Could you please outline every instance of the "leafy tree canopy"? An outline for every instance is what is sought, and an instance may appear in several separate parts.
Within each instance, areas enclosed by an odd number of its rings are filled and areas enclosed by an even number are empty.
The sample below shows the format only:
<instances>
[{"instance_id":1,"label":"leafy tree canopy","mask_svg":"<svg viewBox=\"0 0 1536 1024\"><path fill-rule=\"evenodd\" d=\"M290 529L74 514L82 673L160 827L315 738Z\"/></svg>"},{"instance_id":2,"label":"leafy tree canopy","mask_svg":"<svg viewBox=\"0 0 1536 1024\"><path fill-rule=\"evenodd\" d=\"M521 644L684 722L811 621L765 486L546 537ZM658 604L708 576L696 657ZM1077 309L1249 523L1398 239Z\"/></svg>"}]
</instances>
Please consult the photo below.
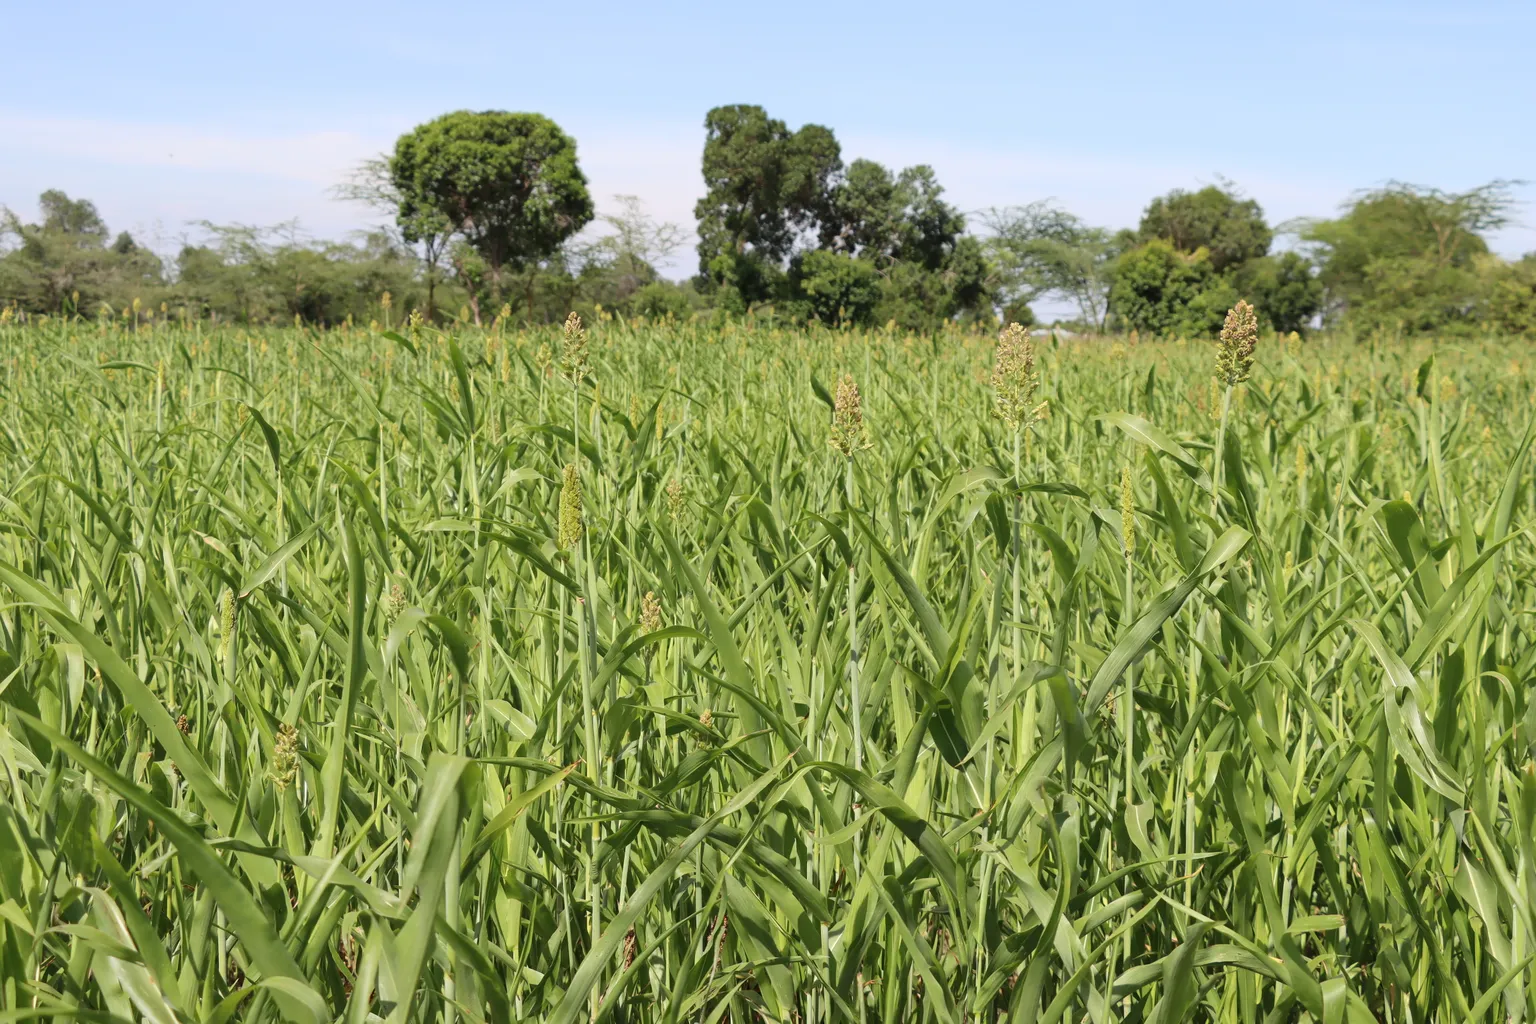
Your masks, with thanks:
<instances>
[{"instance_id":1,"label":"leafy tree canopy","mask_svg":"<svg viewBox=\"0 0 1536 1024\"><path fill-rule=\"evenodd\" d=\"M109 231L92 201L73 199L60 190L48 190L38 198L40 221L26 224L14 212L0 207L0 251L9 250L0 260L0 296L33 310L95 313L104 303L115 307L163 283L163 269L158 257L141 247L124 231L108 246Z\"/></svg>"},{"instance_id":2,"label":"leafy tree canopy","mask_svg":"<svg viewBox=\"0 0 1536 1024\"><path fill-rule=\"evenodd\" d=\"M1207 250L1184 253L1165 240L1156 239L1121 255L1109 300L1119 327L1156 336L1208 336L1220 329L1225 313L1240 297L1228 279L1218 274Z\"/></svg>"},{"instance_id":3,"label":"leafy tree canopy","mask_svg":"<svg viewBox=\"0 0 1536 1024\"><path fill-rule=\"evenodd\" d=\"M862 257L884 267L896 262L914 263L929 270L941 269L966 226L962 213L942 198L943 190L932 167L925 165L910 167L895 175L875 161L860 158L849 165L846 175L830 189L820 233L822 247Z\"/></svg>"},{"instance_id":4,"label":"leafy tree canopy","mask_svg":"<svg viewBox=\"0 0 1536 1024\"><path fill-rule=\"evenodd\" d=\"M522 269L553 256L561 244L592 220L594 207L577 160L575 142L548 118L531 113L457 111L432 120L401 136L389 162L390 178L398 198L398 222L408 240L447 229L462 236L483 259L498 299L503 269Z\"/></svg>"},{"instance_id":5,"label":"leafy tree canopy","mask_svg":"<svg viewBox=\"0 0 1536 1024\"><path fill-rule=\"evenodd\" d=\"M1497 181L1460 193L1394 181L1354 196L1337 219L1306 223L1301 236L1315 245L1331 320L1366 329L1399 327L1410 330L1436 330L1470 325L1476 321L1484 274L1480 268L1490 252L1484 235L1508 224L1514 211L1513 182Z\"/></svg>"},{"instance_id":6,"label":"leafy tree canopy","mask_svg":"<svg viewBox=\"0 0 1536 1024\"><path fill-rule=\"evenodd\" d=\"M1235 268L1232 277L1239 293L1257 308L1261 321L1271 328L1282 333L1300 332L1306 329L1321 308L1323 300L1323 286L1308 260L1298 252L1289 251L1249 260Z\"/></svg>"},{"instance_id":7,"label":"leafy tree canopy","mask_svg":"<svg viewBox=\"0 0 1536 1024\"><path fill-rule=\"evenodd\" d=\"M1202 248L1206 250L1213 269L1219 273L1239 264L1266 255L1273 240L1273 232L1265 221L1259 204L1254 200L1240 198L1231 186L1225 183L1221 186L1211 185L1194 192L1176 189L1151 201L1143 215L1138 232L1141 241L1164 240L1178 251L1191 252Z\"/></svg>"},{"instance_id":8,"label":"leafy tree canopy","mask_svg":"<svg viewBox=\"0 0 1536 1024\"><path fill-rule=\"evenodd\" d=\"M719 257L752 255L758 262L778 266L789 257L798 233L814 225L822 212L833 176L842 169L840 148L830 129L808 124L791 133L782 120L769 118L763 108L751 104L716 107L707 114L703 166L706 195L696 203L701 270L720 279L724 265Z\"/></svg>"}]
</instances>

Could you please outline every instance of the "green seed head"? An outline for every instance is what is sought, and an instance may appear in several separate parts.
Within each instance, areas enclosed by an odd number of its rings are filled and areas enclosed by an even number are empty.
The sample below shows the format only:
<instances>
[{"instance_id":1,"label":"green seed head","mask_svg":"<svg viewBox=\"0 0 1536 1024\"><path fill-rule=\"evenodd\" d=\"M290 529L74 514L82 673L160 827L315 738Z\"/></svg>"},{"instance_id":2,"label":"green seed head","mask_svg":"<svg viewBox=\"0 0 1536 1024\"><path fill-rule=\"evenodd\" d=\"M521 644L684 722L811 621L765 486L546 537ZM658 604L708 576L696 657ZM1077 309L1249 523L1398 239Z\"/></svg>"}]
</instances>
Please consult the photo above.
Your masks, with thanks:
<instances>
[{"instance_id":1,"label":"green seed head","mask_svg":"<svg viewBox=\"0 0 1536 1024\"><path fill-rule=\"evenodd\" d=\"M1219 336L1215 377L1229 387L1245 382L1251 375L1258 335L1258 325L1254 308L1244 300L1240 300L1229 311Z\"/></svg>"},{"instance_id":2,"label":"green seed head","mask_svg":"<svg viewBox=\"0 0 1536 1024\"><path fill-rule=\"evenodd\" d=\"M558 543L561 548L573 548L581 541L583 530L583 508L579 477L575 464L569 464L564 469L562 486L559 499L559 524Z\"/></svg>"},{"instance_id":3,"label":"green seed head","mask_svg":"<svg viewBox=\"0 0 1536 1024\"><path fill-rule=\"evenodd\" d=\"M279 726L274 745L272 760L267 775L279 791L285 790L298 777L300 741L298 732L294 726L286 723Z\"/></svg>"},{"instance_id":4,"label":"green seed head","mask_svg":"<svg viewBox=\"0 0 1536 1024\"><path fill-rule=\"evenodd\" d=\"M1040 381L1035 359L1033 340L1025 328L1013 322L1000 333L996 348L994 366L991 381L995 396L997 414L1012 429L1016 430L1027 427L1037 418L1038 409L1031 404Z\"/></svg>"},{"instance_id":5,"label":"green seed head","mask_svg":"<svg viewBox=\"0 0 1536 1024\"><path fill-rule=\"evenodd\" d=\"M863 422L860 393L852 376L845 374L838 383L835 397L832 430L829 440L831 447L851 459L857 451L870 447Z\"/></svg>"},{"instance_id":6,"label":"green seed head","mask_svg":"<svg viewBox=\"0 0 1536 1024\"><path fill-rule=\"evenodd\" d=\"M654 592L648 591L642 600L640 623L641 628L644 633L652 633L661 627L661 603Z\"/></svg>"},{"instance_id":7,"label":"green seed head","mask_svg":"<svg viewBox=\"0 0 1536 1024\"><path fill-rule=\"evenodd\" d=\"M586 379L590 372L587 335L578 314L571 312L563 325L560 361L562 375L574 385L579 385Z\"/></svg>"},{"instance_id":8,"label":"green seed head","mask_svg":"<svg viewBox=\"0 0 1536 1024\"><path fill-rule=\"evenodd\" d=\"M220 646L220 659L227 659L233 648L237 613L235 596L230 588L225 588L221 596L221 610L219 624Z\"/></svg>"},{"instance_id":9,"label":"green seed head","mask_svg":"<svg viewBox=\"0 0 1536 1024\"><path fill-rule=\"evenodd\" d=\"M668 516L675 522L679 520L685 507L685 495L681 480L677 477L673 477L666 487Z\"/></svg>"},{"instance_id":10,"label":"green seed head","mask_svg":"<svg viewBox=\"0 0 1536 1024\"><path fill-rule=\"evenodd\" d=\"M1135 549L1135 516L1134 493L1130 466L1126 465L1122 469L1120 489L1120 507L1123 549L1127 558L1133 557Z\"/></svg>"}]
</instances>

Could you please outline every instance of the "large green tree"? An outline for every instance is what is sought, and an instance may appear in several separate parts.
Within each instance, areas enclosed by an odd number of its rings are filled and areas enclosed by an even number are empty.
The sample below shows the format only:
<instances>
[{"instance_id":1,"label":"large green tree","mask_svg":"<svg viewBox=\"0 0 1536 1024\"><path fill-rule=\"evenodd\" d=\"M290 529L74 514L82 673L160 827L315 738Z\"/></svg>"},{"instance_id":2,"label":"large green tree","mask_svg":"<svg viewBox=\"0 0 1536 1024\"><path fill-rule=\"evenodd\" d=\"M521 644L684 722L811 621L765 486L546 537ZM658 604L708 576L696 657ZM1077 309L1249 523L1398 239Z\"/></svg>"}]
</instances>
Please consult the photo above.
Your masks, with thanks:
<instances>
[{"instance_id":1,"label":"large green tree","mask_svg":"<svg viewBox=\"0 0 1536 1024\"><path fill-rule=\"evenodd\" d=\"M978 310L987 298L988 265L977 241L965 235L965 217L942 196L944 191L932 167L922 164L894 173L875 161L859 158L831 183L821 207L817 249L797 256L791 266L789 295L818 319L869 323L890 321L913 329L930 329L951 318Z\"/></svg>"},{"instance_id":2,"label":"large green tree","mask_svg":"<svg viewBox=\"0 0 1536 1024\"><path fill-rule=\"evenodd\" d=\"M1286 251L1249 260L1233 269L1230 276L1240 295L1255 306L1266 325L1282 333L1299 332L1307 329L1322 306L1323 287L1310 262L1298 252Z\"/></svg>"},{"instance_id":3,"label":"large green tree","mask_svg":"<svg viewBox=\"0 0 1536 1024\"><path fill-rule=\"evenodd\" d=\"M1143 215L1138 232L1141 241L1164 240L1181 252L1192 252L1203 247L1208 253L1212 268L1219 273L1246 261L1265 256L1273 240L1273 231L1265 221L1262 210L1255 200L1241 198L1230 185L1212 185L1193 192L1177 189L1152 200Z\"/></svg>"},{"instance_id":4,"label":"large green tree","mask_svg":"<svg viewBox=\"0 0 1536 1024\"><path fill-rule=\"evenodd\" d=\"M820 229L822 247L863 257L882 267L898 262L916 264L932 272L941 269L965 228L964 215L942 198L943 190L932 167L925 165L909 167L894 175L880 163L862 158L850 163L846 174L829 189Z\"/></svg>"},{"instance_id":5,"label":"large green tree","mask_svg":"<svg viewBox=\"0 0 1536 1024\"><path fill-rule=\"evenodd\" d=\"M108 245L109 231L92 201L72 198L60 190L48 190L39 197L40 220L26 224L10 209L0 209L0 302L15 302L25 309L41 312L95 313L104 305L120 308L136 298L146 298L164 282L161 260L123 231Z\"/></svg>"},{"instance_id":6,"label":"large green tree","mask_svg":"<svg viewBox=\"0 0 1536 1024\"><path fill-rule=\"evenodd\" d=\"M1252 302L1265 326L1279 331L1300 331L1311 323L1321 306L1322 288L1307 257L1293 251L1269 255L1274 234L1256 200L1242 198L1228 183L1192 192L1178 189L1151 200L1130 246L1115 259L1109 296L1112 315L1119 324L1155 334L1207 335L1219 330L1225 308L1239 297Z\"/></svg>"},{"instance_id":7,"label":"large green tree","mask_svg":"<svg viewBox=\"0 0 1536 1024\"><path fill-rule=\"evenodd\" d=\"M1498 262L1490 271L1487 285L1485 305L1485 319L1491 328L1506 334L1536 337L1536 253L1530 253L1520 260L1509 263Z\"/></svg>"},{"instance_id":8,"label":"large green tree","mask_svg":"<svg viewBox=\"0 0 1536 1024\"><path fill-rule=\"evenodd\" d=\"M696 203L701 274L722 292L722 305L742 309L771 295L799 234L814 227L823 215L832 179L842 168L840 148L830 129L812 123L791 132L783 121L769 117L761 106L731 105L713 108L705 118L706 137L701 165L707 194Z\"/></svg>"},{"instance_id":9,"label":"large green tree","mask_svg":"<svg viewBox=\"0 0 1536 1024\"><path fill-rule=\"evenodd\" d=\"M1399 328L1411 331L1431 331L1470 326L1477 322L1489 248L1484 235L1510 223L1514 205L1511 182L1497 181L1460 193L1398 182L1356 194L1337 219L1308 223L1302 237L1316 245L1331 321L1362 329Z\"/></svg>"},{"instance_id":10,"label":"large green tree","mask_svg":"<svg viewBox=\"0 0 1536 1024\"><path fill-rule=\"evenodd\" d=\"M1207 250L1201 248L1192 253L1181 252L1168 242L1157 238L1122 255L1117 262L1115 280L1110 293L1110 304L1118 326L1156 336L1203 336L1213 334L1221 327L1225 313L1240 296L1227 278L1217 272Z\"/></svg>"},{"instance_id":11,"label":"large green tree","mask_svg":"<svg viewBox=\"0 0 1536 1024\"><path fill-rule=\"evenodd\" d=\"M434 119L401 136L389 161L390 178L399 197L398 224L408 240L450 231L463 237L483 260L492 300L500 303L508 270L527 272L555 254L563 242L591 221L595 209L578 163L575 142L547 117L532 113L456 111Z\"/></svg>"}]
</instances>

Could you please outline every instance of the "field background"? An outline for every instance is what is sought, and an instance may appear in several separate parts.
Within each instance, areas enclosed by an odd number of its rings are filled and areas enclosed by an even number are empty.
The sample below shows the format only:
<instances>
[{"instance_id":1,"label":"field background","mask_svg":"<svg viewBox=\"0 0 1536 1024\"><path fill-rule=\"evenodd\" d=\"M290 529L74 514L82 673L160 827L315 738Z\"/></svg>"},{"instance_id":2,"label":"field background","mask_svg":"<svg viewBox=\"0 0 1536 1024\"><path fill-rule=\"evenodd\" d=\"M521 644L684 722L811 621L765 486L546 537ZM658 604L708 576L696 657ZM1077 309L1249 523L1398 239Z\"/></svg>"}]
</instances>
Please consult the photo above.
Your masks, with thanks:
<instances>
[{"instance_id":1,"label":"field background","mask_svg":"<svg viewBox=\"0 0 1536 1024\"><path fill-rule=\"evenodd\" d=\"M589 378L577 389L561 375L561 332L130 328L63 321L0 328L0 997L4 1019L578 1021L1528 1020L1536 1011L1536 701L1532 701L1531 350L1496 338L1448 344L1263 340L1253 380L1235 389L1223 433L1210 343L1037 340L1043 419L1017 434L994 414L992 335L632 325L607 318L588 326ZM829 446L833 395L845 373L859 384L867 440L850 461Z\"/></svg>"}]
</instances>

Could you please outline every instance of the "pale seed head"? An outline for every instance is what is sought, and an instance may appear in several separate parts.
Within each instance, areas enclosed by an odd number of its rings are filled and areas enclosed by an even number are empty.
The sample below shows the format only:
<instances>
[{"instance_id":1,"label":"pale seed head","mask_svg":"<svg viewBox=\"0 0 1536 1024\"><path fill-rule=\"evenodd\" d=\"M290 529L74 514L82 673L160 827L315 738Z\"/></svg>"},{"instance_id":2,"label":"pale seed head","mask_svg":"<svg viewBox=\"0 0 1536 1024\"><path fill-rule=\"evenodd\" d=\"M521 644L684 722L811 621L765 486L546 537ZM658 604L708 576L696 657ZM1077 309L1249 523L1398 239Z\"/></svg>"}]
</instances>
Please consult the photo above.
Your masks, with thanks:
<instances>
[{"instance_id":1,"label":"pale seed head","mask_svg":"<svg viewBox=\"0 0 1536 1024\"><path fill-rule=\"evenodd\" d=\"M1135 498L1130 465L1122 467L1120 490L1120 508L1123 550L1127 558L1133 556L1135 549Z\"/></svg>"},{"instance_id":2,"label":"pale seed head","mask_svg":"<svg viewBox=\"0 0 1536 1024\"><path fill-rule=\"evenodd\" d=\"M1258 324L1254 308L1244 300L1240 300L1229 311L1219 336L1215 377L1230 388L1248 380L1251 374L1258 337Z\"/></svg>"},{"instance_id":3,"label":"pale seed head","mask_svg":"<svg viewBox=\"0 0 1536 1024\"><path fill-rule=\"evenodd\" d=\"M562 376L575 385L580 385L590 373L587 334L577 313L571 311L564 324L562 330L562 342L560 359Z\"/></svg>"},{"instance_id":4,"label":"pale seed head","mask_svg":"<svg viewBox=\"0 0 1536 1024\"><path fill-rule=\"evenodd\" d=\"M856 452L869 447L863 421L860 394L856 383L851 375L845 374L839 381L835 395L832 430L829 442L832 448L850 459Z\"/></svg>"},{"instance_id":5,"label":"pale seed head","mask_svg":"<svg viewBox=\"0 0 1536 1024\"><path fill-rule=\"evenodd\" d=\"M391 583L385 604L385 615L387 625L392 626L406 606L406 596L400 576L396 576Z\"/></svg>"},{"instance_id":6,"label":"pale seed head","mask_svg":"<svg viewBox=\"0 0 1536 1024\"><path fill-rule=\"evenodd\" d=\"M1036 364L1033 340L1025 328L1013 322L1000 333L997 344L991 381L994 392L997 413L1009 427L1016 430L1028 427L1036 417L1035 413L1038 407L1032 407L1031 403L1040 381Z\"/></svg>"},{"instance_id":7,"label":"pale seed head","mask_svg":"<svg viewBox=\"0 0 1536 1024\"><path fill-rule=\"evenodd\" d=\"M679 478L673 477L666 487L668 515L674 522L679 520L685 506L685 496L683 486Z\"/></svg>"},{"instance_id":8,"label":"pale seed head","mask_svg":"<svg viewBox=\"0 0 1536 1024\"><path fill-rule=\"evenodd\" d=\"M583 533L583 508L579 477L576 464L568 464L563 471L563 479L559 499L559 520L558 543L561 548L571 548L579 544Z\"/></svg>"},{"instance_id":9,"label":"pale seed head","mask_svg":"<svg viewBox=\"0 0 1536 1024\"><path fill-rule=\"evenodd\" d=\"M219 623L220 639L220 659L227 659L234 646L237 612L235 596L231 589L225 587L221 596L221 611Z\"/></svg>"},{"instance_id":10,"label":"pale seed head","mask_svg":"<svg viewBox=\"0 0 1536 1024\"><path fill-rule=\"evenodd\" d=\"M647 591L642 600L640 620L640 625L643 632L648 633L654 632L661 627L661 603L654 592Z\"/></svg>"},{"instance_id":11,"label":"pale seed head","mask_svg":"<svg viewBox=\"0 0 1536 1024\"><path fill-rule=\"evenodd\" d=\"M292 784L298 774L300 759L300 740L298 732L294 726L286 723L280 725L275 739L272 759L267 776L280 792Z\"/></svg>"}]
</instances>

